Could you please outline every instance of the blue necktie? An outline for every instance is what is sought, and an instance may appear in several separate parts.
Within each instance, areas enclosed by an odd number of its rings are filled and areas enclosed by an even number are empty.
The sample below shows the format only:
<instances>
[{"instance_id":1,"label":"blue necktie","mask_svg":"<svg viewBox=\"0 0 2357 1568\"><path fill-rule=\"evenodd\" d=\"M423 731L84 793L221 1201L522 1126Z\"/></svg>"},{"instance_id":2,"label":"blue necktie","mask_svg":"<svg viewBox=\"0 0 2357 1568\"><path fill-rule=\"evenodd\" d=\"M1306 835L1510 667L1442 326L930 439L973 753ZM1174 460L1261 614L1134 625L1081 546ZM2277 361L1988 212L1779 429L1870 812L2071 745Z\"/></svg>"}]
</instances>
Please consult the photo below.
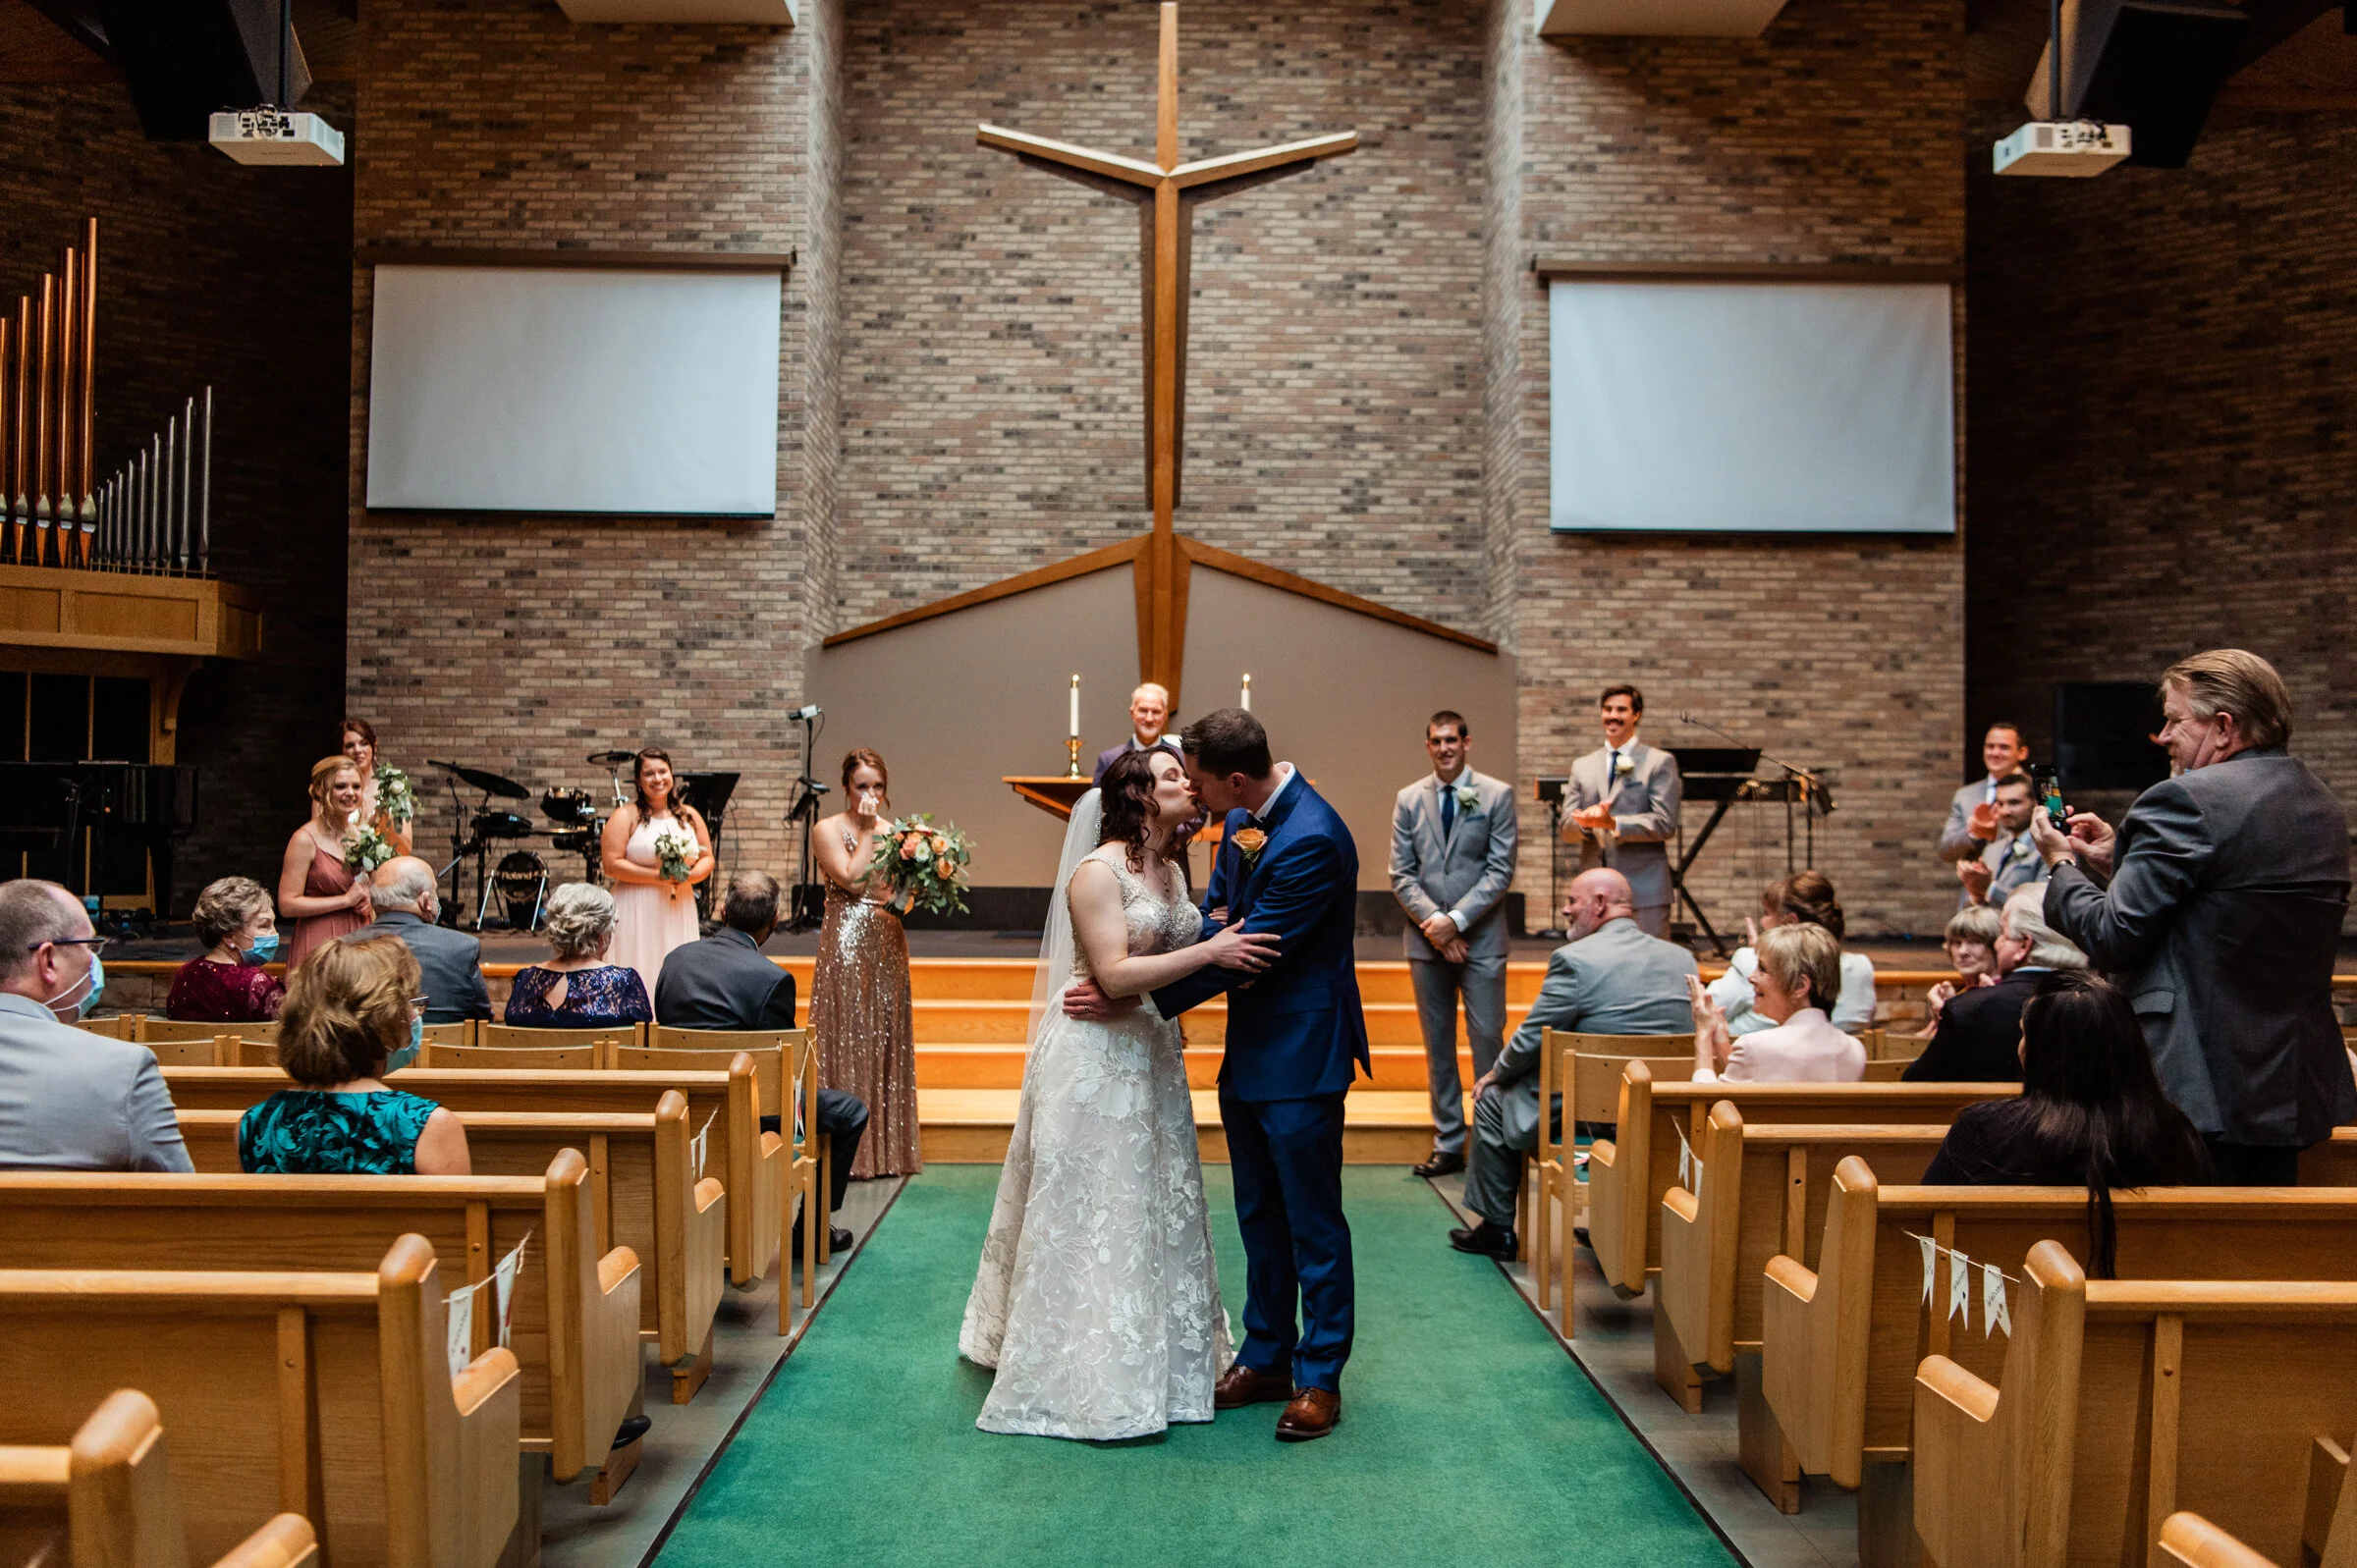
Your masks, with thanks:
<instances>
[{"instance_id":1,"label":"blue necktie","mask_svg":"<svg viewBox=\"0 0 2357 1568\"><path fill-rule=\"evenodd\" d=\"M1442 821L1445 839L1452 836L1456 815L1456 799L1454 787L1444 784L1442 790Z\"/></svg>"}]
</instances>

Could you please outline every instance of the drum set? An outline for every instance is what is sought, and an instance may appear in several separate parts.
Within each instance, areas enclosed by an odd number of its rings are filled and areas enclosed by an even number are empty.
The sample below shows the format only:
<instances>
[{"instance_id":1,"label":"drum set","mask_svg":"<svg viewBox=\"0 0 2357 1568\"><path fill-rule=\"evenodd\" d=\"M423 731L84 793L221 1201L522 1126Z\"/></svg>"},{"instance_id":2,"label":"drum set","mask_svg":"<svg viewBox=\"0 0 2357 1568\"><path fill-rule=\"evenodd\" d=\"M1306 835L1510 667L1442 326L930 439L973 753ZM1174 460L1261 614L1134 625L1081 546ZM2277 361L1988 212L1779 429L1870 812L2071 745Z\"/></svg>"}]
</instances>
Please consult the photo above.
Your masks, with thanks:
<instances>
[{"instance_id":1,"label":"drum set","mask_svg":"<svg viewBox=\"0 0 2357 1568\"><path fill-rule=\"evenodd\" d=\"M470 861L475 889L472 930L537 931L544 912L551 876L546 859L522 841L547 837L552 853L580 855L585 881L601 882L601 838L607 818L590 789L554 785L540 792L540 810L551 826L543 829L526 811L512 808L504 802L530 802L533 792L523 784L494 772L449 762L431 761L444 775L453 805L452 858L440 871L450 890L442 901L444 923L460 925L459 911L465 906L464 884ZM587 763L608 768L615 806L630 799L621 777L636 755L625 749L590 754ZM462 795L462 785L480 792L472 806Z\"/></svg>"}]
</instances>

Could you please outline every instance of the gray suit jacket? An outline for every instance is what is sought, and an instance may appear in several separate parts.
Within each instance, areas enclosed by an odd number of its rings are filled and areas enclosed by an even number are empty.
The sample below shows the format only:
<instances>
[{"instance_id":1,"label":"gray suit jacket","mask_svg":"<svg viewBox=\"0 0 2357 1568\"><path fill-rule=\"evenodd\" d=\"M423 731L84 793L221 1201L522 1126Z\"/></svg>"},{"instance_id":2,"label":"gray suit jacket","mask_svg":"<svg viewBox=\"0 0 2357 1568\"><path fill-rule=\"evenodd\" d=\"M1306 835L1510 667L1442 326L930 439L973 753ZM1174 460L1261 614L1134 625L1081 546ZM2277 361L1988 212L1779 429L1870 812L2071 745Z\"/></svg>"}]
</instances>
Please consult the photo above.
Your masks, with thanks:
<instances>
[{"instance_id":1,"label":"gray suit jacket","mask_svg":"<svg viewBox=\"0 0 2357 1568\"><path fill-rule=\"evenodd\" d=\"M1543 1029L1626 1035L1689 1033L1693 1026L1685 977L1699 974L1694 954L1681 946L1647 935L1629 918L1608 922L1586 937L1555 949L1539 995L1499 1060L1499 1081L1510 1084L1535 1075Z\"/></svg>"},{"instance_id":2,"label":"gray suit jacket","mask_svg":"<svg viewBox=\"0 0 2357 1568\"><path fill-rule=\"evenodd\" d=\"M2036 851L2028 829L2016 838L2001 829L1997 838L1985 845L1979 859L1992 872L1992 883L1985 899L1991 908L2001 908L2010 894L2022 888L2048 879L2048 868Z\"/></svg>"},{"instance_id":3,"label":"gray suit jacket","mask_svg":"<svg viewBox=\"0 0 2357 1568\"><path fill-rule=\"evenodd\" d=\"M1952 863L1978 855L1986 846L1986 841L1973 838L1968 831L1971 812L1989 798L1989 780L1985 777L1959 787L1952 796L1948 815L1938 841L1938 854L1942 860Z\"/></svg>"},{"instance_id":4,"label":"gray suit jacket","mask_svg":"<svg viewBox=\"0 0 2357 1568\"><path fill-rule=\"evenodd\" d=\"M428 924L411 912L379 910L375 915L375 925L398 936L411 948L422 971L422 994L429 1000L424 1022L435 1024L491 1018L491 1008L481 965L480 940L450 928Z\"/></svg>"},{"instance_id":5,"label":"gray suit jacket","mask_svg":"<svg viewBox=\"0 0 2357 1568\"><path fill-rule=\"evenodd\" d=\"M664 959L653 999L656 1020L664 1027L737 1031L795 1028L796 990L793 975L763 956L750 935L725 926L711 937L673 949Z\"/></svg>"},{"instance_id":6,"label":"gray suit jacket","mask_svg":"<svg viewBox=\"0 0 2357 1568\"><path fill-rule=\"evenodd\" d=\"M2253 750L2154 785L2141 795L2119 828L2108 888L2067 862L2055 868L2044 902L2045 919L2128 989L2165 1090L2204 1134L2241 1145L2305 1147L2357 1117L2357 1093L2331 1002L2330 981L2349 886L2348 822L2337 799L2305 766L2278 747Z\"/></svg>"},{"instance_id":7,"label":"gray suit jacket","mask_svg":"<svg viewBox=\"0 0 2357 1568\"><path fill-rule=\"evenodd\" d=\"M1439 957L1418 927L1437 912L1448 911L1460 917L1470 956L1504 956L1510 948L1503 900L1512 879L1518 833L1512 786L1466 768L1453 787L1472 786L1478 803L1457 809L1453 831L1444 837L1440 780L1432 773L1398 792L1395 809L1390 863L1391 886L1410 919L1404 934L1405 956L1412 961Z\"/></svg>"},{"instance_id":8,"label":"gray suit jacket","mask_svg":"<svg viewBox=\"0 0 2357 1568\"><path fill-rule=\"evenodd\" d=\"M1677 832L1683 784L1673 756L1638 739L1622 750L1630 769L1616 782L1607 780L1611 748L1602 748L1574 761L1571 772L1572 798L1566 810L1564 840L1580 842L1582 870L1606 865L1618 870L1631 882L1634 906L1641 909L1671 904L1672 897L1666 841ZM1612 835L1591 835L1568 825L1568 811L1610 800L1617 827Z\"/></svg>"},{"instance_id":9,"label":"gray suit jacket","mask_svg":"<svg viewBox=\"0 0 2357 1568\"><path fill-rule=\"evenodd\" d=\"M1115 762L1130 751L1139 749L1132 735L1121 743L1099 752L1091 782L1100 784L1106 773ZM1176 755L1183 756L1182 748L1175 735L1166 733L1155 741L1156 746L1168 748Z\"/></svg>"},{"instance_id":10,"label":"gray suit jacket","mask_svg":"<svg viewBox=\"0 0 2357 1568\"><path fill-rule=\"evenodd\" d=\"M60 1023L43 1004L10 994L0 996L0 1168L188 1172L192 1169L171 1099L150 1050Z\"/></svg>"}]
</instances>

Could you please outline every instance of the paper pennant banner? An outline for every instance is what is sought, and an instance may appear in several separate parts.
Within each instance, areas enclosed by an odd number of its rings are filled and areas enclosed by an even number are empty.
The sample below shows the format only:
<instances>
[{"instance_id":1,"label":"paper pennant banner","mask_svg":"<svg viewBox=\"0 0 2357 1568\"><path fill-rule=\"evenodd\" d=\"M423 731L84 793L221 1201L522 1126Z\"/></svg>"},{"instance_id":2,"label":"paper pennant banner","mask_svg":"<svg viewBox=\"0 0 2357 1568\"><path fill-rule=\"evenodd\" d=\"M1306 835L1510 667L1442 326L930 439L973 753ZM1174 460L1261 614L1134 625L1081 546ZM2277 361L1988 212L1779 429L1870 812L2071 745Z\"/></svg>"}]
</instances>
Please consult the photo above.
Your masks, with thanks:
<instances>
[{"instance_id":1,"label":"paper pennant banner","mask_svg":"<svg viewBox=\"0 0 2357 1568\"><path fill-rule=\"evenodd\" d=\"M513 1295L516 1281L519 1276L530 1236L529 1232L498 1265L492 1277L498 1325L498 1344L504 1348L510 1345Z\"/></svg>"},{"instance_id":2,"label":"paper pennant banner","mask_svg":"<svg viewBox=\"0 0 2357 1568\"><path fill-rule=\"evenodd\" d=\"M1680 1147L1678 1169L1678 1182L1681 1187L1691 1187L1692 1153L1681 1132L1679 1139Z\"/></svg>"},{"instance_id":3,"label":"paper pennant banner","mask_svg":"<svg viewBox=\"0 0 2357 1568\"><path fill-rule=\"evenodd\" d=\"M805 1137L804 1120L804 1108L805 1098L803 1090L804 1074L794 1074L791 1093L792 1099L791 1126L793 1130L792 1141L797 1146L803 1142Z\"/></svg>"},{"instance_id":4,"label":"paper pennant banner","mask_svg":"<svg viewBox=\"0 0 2357 1568\"><path fill-rule=\"evenodd\" d=\"M703 1177L707 1161L709 1130L718 1113L716 1108L707 1115L707 1120L691 1141L693 1175L694 1180L700 1181Z\"/></svg>"},{"instance_id":5,"label":"paper pennant banner","mask_svg":"<svg viewBox=\"0 0 2357 1568\"><path fill-rule=\"evenodd\" d=\"M1922 1263L1922 1303L1927 1306L1931 1303L1934 1284L1937 1247L1935 1241L1930 1236L1918 1236Z\"/></svg>"},{"instance_id":6,"label":"paper pennant banner","mask_svg":"<svg viewBox=\"0 0 2357 1568\"><path fill-rule=\"evenodd\" d=\"M1692 1190L1695 1197L1699 1200L1704 1174L1704 1163L1698 1155L1693 1162L1693 1177Z\"/></svg>"},{"instance_id":7,"label":"paper pennant banner","mask_svg":"<svg viewBox=\"0 0 2357 1568\"><path fill-rule=\"evenodd\" d=\"M1994 1330L2002 1329L2009 1338L2010 1330L2004 1288L2004 1277L1995 1265L1983 1265L1984 1335L1986 1339Z\"/></svg>"},{"instance_id":8,"label":"paper pennant banner","mask_svg":"<svg viewBox=\"0 0 2357 1568\"><path fill-rule=\"evenodd\" d=\"M447 1347L450 1375L455 1378L463 1374L472 1359L473 1307L477 1288L469 1286L447 1297Z\"/></svg>"},{"instance_id":9,"label":"paper pennant banner","mask_svg":"<svg viewBox=\"0 0 2357 1568\"><path fill-rule=\"evenodd\" d=\"M1955 1250L1949 1250L1949 1284L1946 1317L1953 1318L1962 1313L1967 1328L1969 1325L1970 1278L1971 1261L1965 1253Z\"/></svg>"}]
</instances>

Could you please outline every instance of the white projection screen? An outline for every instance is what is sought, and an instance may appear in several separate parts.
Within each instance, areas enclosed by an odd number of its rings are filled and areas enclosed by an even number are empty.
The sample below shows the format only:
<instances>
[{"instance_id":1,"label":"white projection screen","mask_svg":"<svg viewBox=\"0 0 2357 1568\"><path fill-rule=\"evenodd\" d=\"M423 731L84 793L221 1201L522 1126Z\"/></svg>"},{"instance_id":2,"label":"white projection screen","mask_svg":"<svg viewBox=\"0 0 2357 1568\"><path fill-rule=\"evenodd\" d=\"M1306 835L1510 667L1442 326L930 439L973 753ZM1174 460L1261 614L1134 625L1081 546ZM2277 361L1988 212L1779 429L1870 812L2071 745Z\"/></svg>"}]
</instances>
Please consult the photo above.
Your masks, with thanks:
<instances>
[{"instance_id":1,"label":"white projection screen","mask_svg":"<svg viewBox=\"0 0 2357 1568\"><path fill-rule=\"evenodd\" d=\"M776 513L782 276L778 272L381 265L375 269L366 490L368 508L587 514L769 516Z\"/></svg>"},{"instance_id":2,"label":"white projection screen","mask_svg":"<svg viewBox=\"0 0 2357 1568\"><path fill-rule=\"evenodd\" d=\"M1551 526L1559 531L1955 532L1950 291L1948 285L1557 278L1550 281Z\"/></svg>"}]
</instances>

